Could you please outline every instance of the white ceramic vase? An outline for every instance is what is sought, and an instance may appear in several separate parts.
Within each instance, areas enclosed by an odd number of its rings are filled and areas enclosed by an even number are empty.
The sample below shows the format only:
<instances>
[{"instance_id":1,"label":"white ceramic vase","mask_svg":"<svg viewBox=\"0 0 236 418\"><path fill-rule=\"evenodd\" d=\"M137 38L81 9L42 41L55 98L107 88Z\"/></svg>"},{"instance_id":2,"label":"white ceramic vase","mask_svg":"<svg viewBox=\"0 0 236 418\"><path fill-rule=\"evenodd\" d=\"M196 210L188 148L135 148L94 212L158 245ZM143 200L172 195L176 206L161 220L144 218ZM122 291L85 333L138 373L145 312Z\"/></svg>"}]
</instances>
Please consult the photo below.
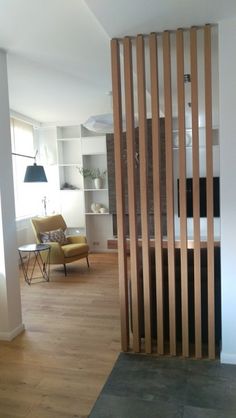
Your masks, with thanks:
<instances>
[{"instance_id":1,"label":"white ceramic vase","mask_svg":"<svg viewBox=\"0 0 236 418\"><path fill-rule=\"evenodd\" d=\"M99 213L100 211L101 205L98 203L95 202L91 204L91 211L94 213Z\"/></svg>"},{"instance_id":2,"label":"white ceramic vase","mask_svg":"<svg viewBox=\"0 0 236 418\"><path fill-rule=\"evenodd\" d=\"M94 185L96 189L101 189L102 187L102 178L98 177L99 178L95 178L94 181Z\"/></svg>"}]
</instances>

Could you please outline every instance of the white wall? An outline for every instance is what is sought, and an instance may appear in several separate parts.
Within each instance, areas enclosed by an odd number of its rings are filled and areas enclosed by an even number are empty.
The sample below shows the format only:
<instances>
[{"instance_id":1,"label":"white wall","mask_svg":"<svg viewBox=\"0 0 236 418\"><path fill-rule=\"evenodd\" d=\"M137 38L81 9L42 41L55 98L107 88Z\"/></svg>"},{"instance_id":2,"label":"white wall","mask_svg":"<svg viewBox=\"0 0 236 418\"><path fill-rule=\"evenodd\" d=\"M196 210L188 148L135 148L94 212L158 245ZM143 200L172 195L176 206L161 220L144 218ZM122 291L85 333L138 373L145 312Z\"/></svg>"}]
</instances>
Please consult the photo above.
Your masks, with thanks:
<instances>
[{"instance_id":1,"label":"white wall","mask_svg":"<svg viewBox=\"0 0 236 418\"><path fill-rule=\"evenodd\" d=\"M0 51L0 89L1 93L0 102L0 339L6 340L10 340L23 330L21 311L21 304L17 252L14 199L12 165L10 131L10 118L9 113L8 90L7 76L6 55L4 51Z\"/></svg>"},{"instance_id":2,"label":"white wall","mask_svg":"<svg viewBox=\"0 0 236 418\"><path fill-rule=\"evenodd\" d=\"M236 142L235 138L236 134L236 120L235 116L236 106L236 56L235 52L236 38L236 18L220 22L219 27L219 62L220 84L220 135L221 153L220 157L221 179L221 262L222 284L222 344L221 361L227 363L232 363L236 364L236 326L235 322L236 312L236 214Z\"/></svg>"}]
</instances>

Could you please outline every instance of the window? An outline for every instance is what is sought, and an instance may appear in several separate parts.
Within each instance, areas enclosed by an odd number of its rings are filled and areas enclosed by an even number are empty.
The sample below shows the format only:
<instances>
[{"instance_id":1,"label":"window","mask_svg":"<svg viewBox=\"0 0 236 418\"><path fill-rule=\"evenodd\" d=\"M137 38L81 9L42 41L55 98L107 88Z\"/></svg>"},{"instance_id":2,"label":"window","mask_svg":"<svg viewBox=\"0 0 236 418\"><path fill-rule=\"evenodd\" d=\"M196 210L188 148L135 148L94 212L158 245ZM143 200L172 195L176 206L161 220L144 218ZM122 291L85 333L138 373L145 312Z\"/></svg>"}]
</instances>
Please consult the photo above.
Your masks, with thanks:
<instances>
[{"instance_id":1,"label":"window","mask_svg":"<svg viewBox=\"0 0 236 418\"><path fill-rule=\"evenodd\" d=\"M21 218L31 216L37 214L42 205L41 201L43 193L42 184L38 183L24 183L24 177L27 166L34 163L33 159L12 155L13 163L13 170L14 186L15 200L16 218ZM36 152L34 144L34 131L32 125L11 118L11 132L12 152L23 154L30 156L34 156Z\"/></svg>"}]
</instances>

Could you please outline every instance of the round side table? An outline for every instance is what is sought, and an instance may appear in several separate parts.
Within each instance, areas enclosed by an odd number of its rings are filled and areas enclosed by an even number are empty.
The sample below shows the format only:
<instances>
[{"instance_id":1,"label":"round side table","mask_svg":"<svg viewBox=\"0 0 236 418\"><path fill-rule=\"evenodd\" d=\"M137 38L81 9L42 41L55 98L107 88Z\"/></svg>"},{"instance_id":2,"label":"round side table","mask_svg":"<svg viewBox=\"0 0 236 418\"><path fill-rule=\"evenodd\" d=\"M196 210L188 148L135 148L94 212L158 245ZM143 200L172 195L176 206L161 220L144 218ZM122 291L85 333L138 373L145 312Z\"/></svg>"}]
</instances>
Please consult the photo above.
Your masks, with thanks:
<instances>
[{"instance_id":1,"label":"round side table","mask_svg":"<svg viewBox=\"0 0 236 418\"><path fill-rule=\"evenodd\" d=\"M22 269L24 276L26 282L30 285L33 279L37 279L41 278L48 282L50 275L50 253L51 247L47 244L31 244L27 245L23 245L18 248L21 264ZM41 276L34 276L35 270L37 266L40 270ZM25 256L27 258L24 260Z\"/></svg>"}]
</instances>

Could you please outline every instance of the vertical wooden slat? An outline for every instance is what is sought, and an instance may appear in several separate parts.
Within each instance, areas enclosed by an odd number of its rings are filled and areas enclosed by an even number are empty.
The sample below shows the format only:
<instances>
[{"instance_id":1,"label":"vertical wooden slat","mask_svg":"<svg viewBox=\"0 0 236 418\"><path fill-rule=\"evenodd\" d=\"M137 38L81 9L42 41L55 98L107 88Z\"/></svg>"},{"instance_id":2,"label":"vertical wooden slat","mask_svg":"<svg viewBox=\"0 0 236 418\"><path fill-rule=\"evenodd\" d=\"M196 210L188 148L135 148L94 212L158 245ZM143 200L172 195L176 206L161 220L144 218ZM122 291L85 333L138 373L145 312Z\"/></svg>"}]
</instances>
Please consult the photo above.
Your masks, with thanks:
<instances>
[{"instance_id":1,"label":"vertical wooden slat","mask_svg":"<svg viewBox=\"0 0 236 418\"><path fill-rule=\"evenodd\" d=\"M191 76L191 99L192 107L191 105L192 113L192 155L193 177L193 216L194 238L194 302L195 324L195 354L196 358L202 358L202 335L201 328L202 330L201 307L201 270L200 235L200 190L199 179L200 175L199 166L199 145L198 110L198 76L197 53L197 29L193 27L190 31L190 54Z\"/></svg>"},{"instance_id":2,"label":"vertical wooden slat","mask_svg":"<svg viewBox=\"0 0 236 418\"><path fill-rule=\"evenodd\" d=\"M135 163L135 142L134 119L133 87L133 77L132 54L132 45L129 37L124 37L124 69L125 91L126 124L127 157L128 189L129 222L130 240L130 265L132 289L131 295L132 301L132 311L133 333L133 348L135 352L140 352L140 324L139 305L138 260L138 245L137 224L136 201Z\"/></svg>"},{"instance_id":3,"label":"vertical wooden slat","mask_svg":"<svg viewBox=\"0 0 236 418\"><path fill-rule=\"evenodd\" d=\"M175 252L174 229L174 213L173 190L173 160L172 137L172 103L171 80L171 71L170 48L170 35L168 31L163 32L163 41L164 87L165 128L166 150L166 174L167 216L168 262L168 272L169 294L169 319L170 341L170 355L176 355L176 309L175 274Z\"/></svg>"},{"instance_id":4,"label":"vertical wooden slat","mask_svg":"<svg viewBox=\"0 0 236 418\"><path fill-rule=\"evenodd\" d=\"M145 68L145 61L144 40L142 35L138 35L136 39L137 69L137 82L138 104L139 130L139 152L140 174L140 199L141 217L142 239L143 278L144 294L144 308L145 330L145 351L150 354L152 350L151 321L151 302L150 271L150 266L149 249L150 245L149 240L149 219L148 196L148 158L147 135L146 103L146 91Z\"/></svg>"},{"instance_id":5,"label":"vertical wooden slat","mask_svg":"<svg viewBox=\"0 0 236 418\"><path fill-rule=\"evenodd\" d=\"M162 248L162 224L161 201L161 191L160 168L160 136L159 103L158 65L157 42L157 35L154 33L149 36L150 60L151 94L152 122L152 135L153 181L153 191L154 213L155 252L156 268L156 294L157 316L157 353L161 355L164 354L164 334L163 311L163 271Z\"/></svg>"},{"instance_id":6,"label":"vertical wooden slat","mask_svg":"<svg viewBox=\"0 0 236 418\"><path fill-rule=\"evenodd\" d=\"M129 347L129 331L128 296L127 264L124 216L125 211L124 206L124 191L123 182L124 176L122 152L122 111L121 88L120 65L120 53L119 42L115 39L111 39L111 57L112 79L113 101L114 123L114 146L115 168L116 194L117 225L118 239L118 254L119 276L120 313L121 317L121 345L123 351L128 351Z\"/></svg>"},{"instance_id":7,"label":"vertical wooden slat","mask_svg":"<svg viewBox=\"0 0 236 418\"><path fill-rule=\"evenodd\" d=\"M207 203L207 260L208 282L208 354L210 359L215 358L215 309L214 290L215 286L214 279L214 240L213 207L213 161L212 138L212 89L211 66L211 29L210 25L206 25L204 29L204 44L205 66L205 109L206 131L206 181Z\"/></svg>"},{"instance_id":8,"label":"vertical wooden slat","mask_svg":"<svg viewBox=\"0 0 236 418\"><path fill-rule=\"evenodd\" d=\"M185 137L186 133L185 128L185 102L184 79L184 51L183 30L179 29L176 33L176 47L177 69L177 82L178 116L179 144L179 197L180 219L180 243L181 265L181 303L182 325L182 353L185 357L189 356L189 329L188 306L188 273L187 250L187 223L186 190L186 154Z\"/></svg>"}]
</instances>

